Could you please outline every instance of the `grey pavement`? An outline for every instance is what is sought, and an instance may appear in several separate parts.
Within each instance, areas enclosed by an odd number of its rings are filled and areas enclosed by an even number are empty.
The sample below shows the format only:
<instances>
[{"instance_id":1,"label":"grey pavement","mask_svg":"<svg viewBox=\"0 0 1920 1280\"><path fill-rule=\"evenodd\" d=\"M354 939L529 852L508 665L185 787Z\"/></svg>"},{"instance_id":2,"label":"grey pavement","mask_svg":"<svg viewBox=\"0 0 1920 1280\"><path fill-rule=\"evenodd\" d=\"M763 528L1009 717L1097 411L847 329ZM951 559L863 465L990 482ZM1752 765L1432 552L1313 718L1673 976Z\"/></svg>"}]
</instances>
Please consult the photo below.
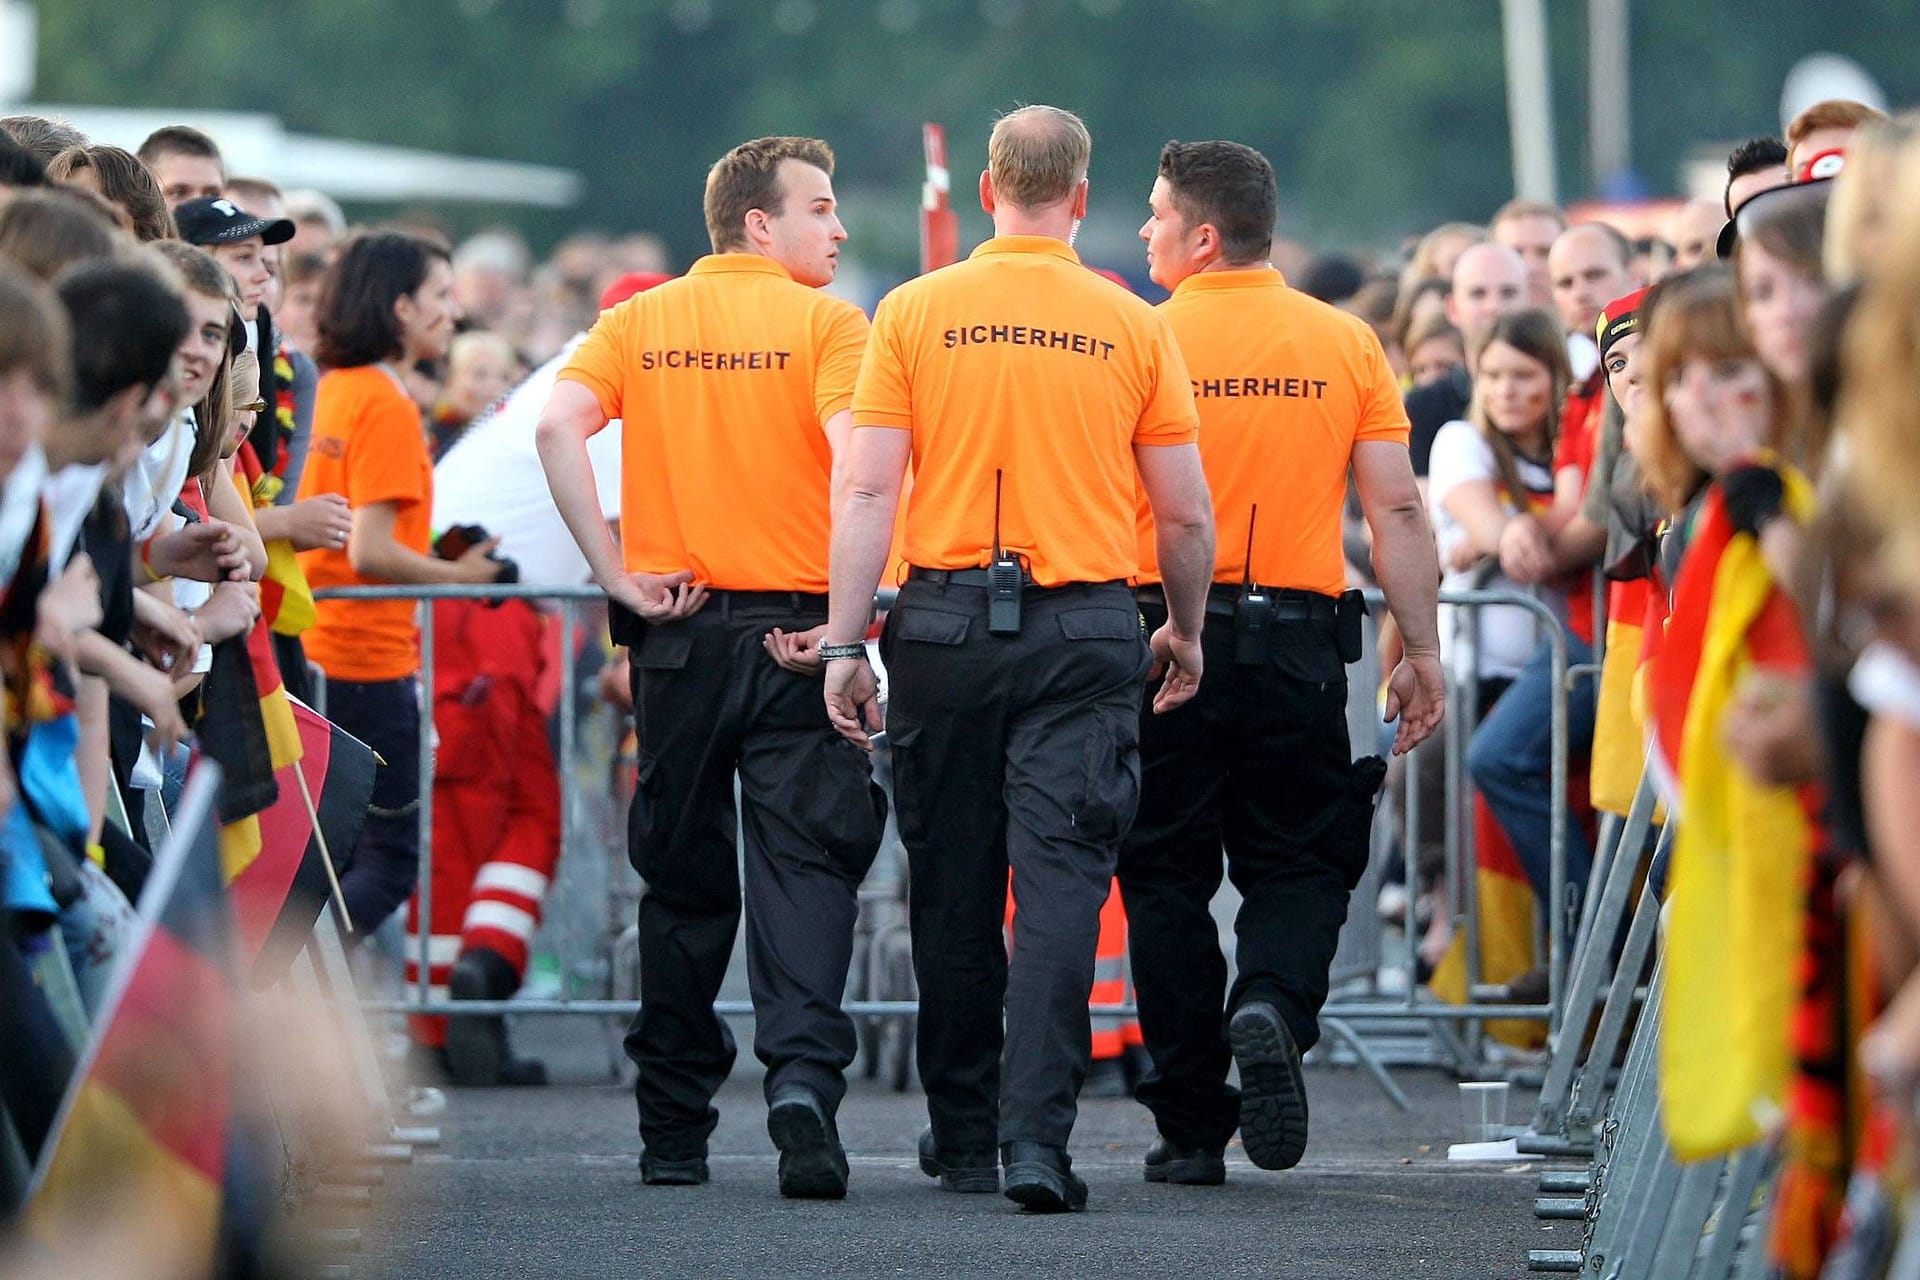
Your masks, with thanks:
<instances>
[{"instance_id":1,"label":"grey pavement","mask_svg":"<svg viewBox=\"0 0 1920 1280\"><path fill-rule=\"evenodd\" d=\"M921 1098L857 1076L838 1118L853 1168L850 1196L838 1203L784 1201L775 1186L776 1155L766 1137L759 1070L746 1047L751 1025L741 1023L742 1063L718 1100L723 1119L712 1141L712 1182L700 1188L649 1188L639 1182L634 1110L627 1083L609 1080L608 1037L595 1019L516 1018L515 1041L553 1066L557 1083L543 1090L450 1092L441 1145L390 1174L366 1223L367 1246L351 1272L358 1277L463 1277L878 1276L970 1277L1027 1274L1195 1277L1523 1276L1528 1248L1576 1248L1580 1223L1538 1223L1530 1213L1538 1165L1449 1166L1444 1153L1461 1125L1454 1081L1430 1068L1396 1071L1415 1108L1400 1114L1358 1071L1329 1065L1308 1071L1314 1138L1302 1166L1282 1174L1256 1170L1232 1149L1224 1188L1185 1188L1144 1184L1139 1160L1154 1134L1146 1110L1128 1100L1083 1101L1072 1154L1092 1193L1086 1214L1030 1217L1001 1197L943 1194L918 1172L912 1152L925 1115ZM1523 1116L1530 1099L1516 1089L1510 1116Z\"/></svg>"}]
</instances>

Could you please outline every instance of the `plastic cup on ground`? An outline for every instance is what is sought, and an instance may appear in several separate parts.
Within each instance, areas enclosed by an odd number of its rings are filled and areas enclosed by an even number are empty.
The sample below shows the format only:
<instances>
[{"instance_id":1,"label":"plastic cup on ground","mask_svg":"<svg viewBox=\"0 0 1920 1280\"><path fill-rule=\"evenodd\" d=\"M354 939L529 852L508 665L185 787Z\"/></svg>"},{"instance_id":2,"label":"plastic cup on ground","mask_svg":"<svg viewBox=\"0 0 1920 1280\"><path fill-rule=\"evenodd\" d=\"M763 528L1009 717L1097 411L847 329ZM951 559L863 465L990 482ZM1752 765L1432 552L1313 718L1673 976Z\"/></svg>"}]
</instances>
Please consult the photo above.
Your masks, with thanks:
<instances>
[{"instance_id":1,"label":"plastic cup on ground","mask_svg":"<svg viewBox=\"0 0 1920 1280\"><path fill-rule=\"evenodd\" d=\"M1509 1086L1506 1082L1459 1082L1459 1087L1465 1143L1495 1142L1504 1139Z\"/></svg>"}]
</instances>

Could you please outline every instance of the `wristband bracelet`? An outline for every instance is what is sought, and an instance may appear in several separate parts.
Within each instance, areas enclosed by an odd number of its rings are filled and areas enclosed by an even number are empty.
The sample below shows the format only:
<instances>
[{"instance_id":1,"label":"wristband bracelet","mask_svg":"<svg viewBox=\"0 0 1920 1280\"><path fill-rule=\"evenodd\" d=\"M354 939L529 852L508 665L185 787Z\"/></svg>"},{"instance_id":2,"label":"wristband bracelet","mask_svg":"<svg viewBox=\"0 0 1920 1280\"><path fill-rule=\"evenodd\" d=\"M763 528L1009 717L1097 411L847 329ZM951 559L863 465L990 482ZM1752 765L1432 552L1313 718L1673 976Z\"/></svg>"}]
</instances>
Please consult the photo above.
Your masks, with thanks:
<instances>
[{"instance_id":1,"label":"wristband bracelet","mask_svg":"<svg viewBox=\"0 0 1920 1280\"><path fill-rule=\"evenodd\" d=\"M140 544L139 563L149 582L158 582L167 581L166 577L156 572L151 564L151 547L153 539L150 539Z\"/></svg>"},{"instance_id":2,"label":"wristband bracelet","mask_svg":"<svg viewBox=\"0 0 1920 1280\"><path fill-rule=\"evenodd\" d=\"M817 646L816 652L824 662L838 659L851 659L866 660L867 651L864 643L857 643L840 644L822 643Z\"/></svg>"}]
</instances>

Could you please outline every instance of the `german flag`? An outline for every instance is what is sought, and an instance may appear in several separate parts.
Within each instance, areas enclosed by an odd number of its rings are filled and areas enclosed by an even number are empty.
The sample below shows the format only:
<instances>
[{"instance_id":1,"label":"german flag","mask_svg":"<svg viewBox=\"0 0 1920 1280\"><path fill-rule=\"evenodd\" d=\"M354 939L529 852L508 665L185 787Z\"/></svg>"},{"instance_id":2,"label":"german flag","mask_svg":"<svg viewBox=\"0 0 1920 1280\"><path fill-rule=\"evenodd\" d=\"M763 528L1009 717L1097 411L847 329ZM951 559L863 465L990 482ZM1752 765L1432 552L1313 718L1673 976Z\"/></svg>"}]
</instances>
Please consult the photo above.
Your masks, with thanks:
<instances>
[{"instance_id":1,"label":"german flag","mask_svg":"<svg viewBox=\"0 0 1920 1280\"><path fill-rule=\"evenodd\" d=\"M22 1224L26 1235L58 1258L81 1250L98 1227L100 1212L130 1205L169 1224L192 1274L211 1274L227 1242L250 1234L226 1218L231 1204L255 1200L252 1194L230 1199L225 1186L232 1170L235 994L231 923L222 876L213 801L219 770L202 765L188 784L172 837L157 858L141 903L140 926L35 1171Z\"/></svg>"},{"instance_id":2,"label":"german flag","mask_svg":"<svg viewBox=\"0 0 1920 1280\"><path fill-rule=\"evenodd\" d=\"M1726 1154L1761 1138L1779 1119L1792 1065L1790 1030L1797 996L1809 861L1816 840L1808 795L1793 788L1761 785L1730 760L1721 744L1722 721L1741 681L1756 669L1805 672L1810 660L1795 610L1767 569L1756 536L1736 529L1718 485L1709 491L1677 578L1672 613L1648 678L1651 736L1668 805L1678 821L1670 878L1659 1074L1663 1117L1676 1157L1693 1161ZM1803 522L1813 505L1806 480L1786 468L1783 472L1786 514Z\"/></svg>"},{"instance_id":3,"label":"german flag","mask_svg":"<svg viewBox=\"0 0 1920 1280\"><path fill-rule=\"evenodd\" d=\"M261 849L246 871L230 885L244 960L254 987L262 988L281 978L308 939L332 889L325 861L328 850L339 856L354 848L375 780L375 759L372 749L297 700L287 699L302 747L298 762L280 771L280 801L258 816ZM307 782L304 794L296 770Z\"/></svg>"},{"instance_id":4,"label":"german flag","mask_svg":"<svg viewBox=\"0 0 1920 1280\"><path fill-rule=\"evenodd\" d=\"M1538 967L1534 941L1538 914L1536 894L1515 851L1482 796L1475 795L1473 805L1476 865L1474 891L1477 896L1479 927L1478 975L1481 983L1506 984ZM1468 930L1456 930L1429 983L1429 991L1442 1002L1457 1005L1469 1003L1467 953ZM1499 1041L1520 1048L1538 1048L1545 1043L1545 1024L1537 1020L1505 1019L1488 1022L1486 1032Z\"/></svg>"},{"instance_id":5,"label":"german flag","mask_svg":"<svg viewBox=\"0 0 1920 1280\"><path fill-rule=\"evenodd\" d=\"M271 631L279 635L297 636L315 624L317 613L310 587L290 541L276 540L267 543L268 561L265 574L259 584L262 617ZM233 480L252 510L271 507L284 489L284 477L263 465L251 439L241 444Z\"/></svg>"}]
</instances>

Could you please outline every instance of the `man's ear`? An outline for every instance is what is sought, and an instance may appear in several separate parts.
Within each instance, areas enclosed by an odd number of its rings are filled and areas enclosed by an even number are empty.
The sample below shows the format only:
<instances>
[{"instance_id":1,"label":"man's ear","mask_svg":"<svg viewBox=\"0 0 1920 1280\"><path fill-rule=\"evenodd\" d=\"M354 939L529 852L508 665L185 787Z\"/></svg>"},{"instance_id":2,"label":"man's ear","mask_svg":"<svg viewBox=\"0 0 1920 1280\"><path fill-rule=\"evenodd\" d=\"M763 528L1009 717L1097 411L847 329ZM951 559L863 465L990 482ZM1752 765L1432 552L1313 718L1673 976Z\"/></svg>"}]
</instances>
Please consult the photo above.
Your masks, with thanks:
<instances>
[{"instance_id":1,"label":"man's ear","mask_svg":"<svg viewBox=\"0 0 1920 1280\"><path fill-rule=\"evenodd\" d=\"M743 231L748 243L759 248L763 248L770 244L772 239L769 227L769 217L765 210L756 208L748 211L743 218Z\"/></svg>"},{"instance_id":2,"label":"man's ear","mask_svg":"<svg viewBox=\"0 0 1920 1280\"><path fill-rule=\"evenodd\" d=\"M1077 186L1074 194L1072 216L1076 219L1084 219L1087 213L1089 184L1089 180L1083 177Z\"/></svg>"},{"instance_id":3,"label":"man's ear","mask_svg":"<svg viewBox=\"0 0 1920 1280\"><path fill-rule=\"evenodd\" d=\"M979 198L982 209L990 216L994 214L996 202L989 169L982 169L979 180Z\"/></svg>"}]
</instances>

